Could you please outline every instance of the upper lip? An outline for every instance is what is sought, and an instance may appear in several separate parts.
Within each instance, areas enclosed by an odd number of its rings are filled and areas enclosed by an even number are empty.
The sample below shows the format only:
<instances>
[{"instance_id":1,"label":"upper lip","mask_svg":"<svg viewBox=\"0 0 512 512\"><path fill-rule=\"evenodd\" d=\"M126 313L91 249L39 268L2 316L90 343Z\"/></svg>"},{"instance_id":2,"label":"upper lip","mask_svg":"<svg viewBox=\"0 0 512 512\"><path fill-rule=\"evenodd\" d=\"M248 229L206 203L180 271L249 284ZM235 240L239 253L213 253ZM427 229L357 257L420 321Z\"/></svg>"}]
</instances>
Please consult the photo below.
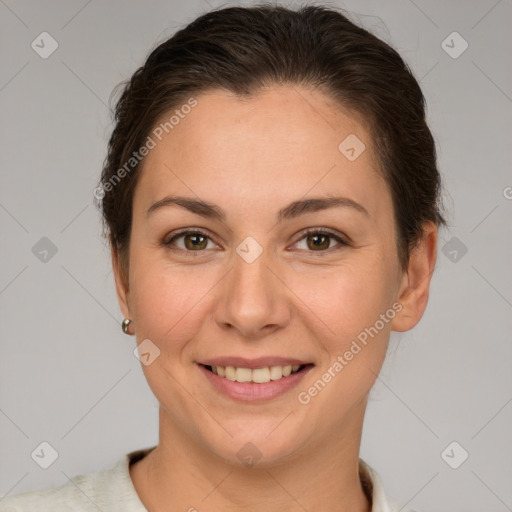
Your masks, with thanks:
<instances>
[{"instance_id":1,"label":"upper lip","mask_svg":"<svg viewBox=\"0 0 512 512\"><path fill-rule=\"evenodd\" d=\"M249 359L241 357L220 357L201 361L198 363L207 366L219 366L224 367L229 366L254 369L259 368L275 366L302 365L311 364L310 362L292 358L272 356L266 356L253 359Z\"/></svg>"}]
</instances>

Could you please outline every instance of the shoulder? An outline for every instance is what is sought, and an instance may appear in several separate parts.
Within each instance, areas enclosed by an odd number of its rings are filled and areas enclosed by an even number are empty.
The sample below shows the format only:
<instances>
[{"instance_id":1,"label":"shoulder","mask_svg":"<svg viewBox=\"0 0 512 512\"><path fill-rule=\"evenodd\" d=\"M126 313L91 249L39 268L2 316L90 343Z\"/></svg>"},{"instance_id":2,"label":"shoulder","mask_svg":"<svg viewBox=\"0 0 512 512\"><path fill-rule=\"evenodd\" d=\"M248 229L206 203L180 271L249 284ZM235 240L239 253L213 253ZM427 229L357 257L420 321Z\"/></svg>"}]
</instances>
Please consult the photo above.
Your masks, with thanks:
<instances>
[{"instance_id":1,"label":"shoulder","mask_svg":"<svg viewBox=\"0 0 512 512\"><path fill-rule=\"evenodd\" d=\"M30 491L11 496L7 496L0 499L0 512L98 512L98 510L107 510L111 512L146 512L132 484L129 473L129 464L140 458L152 449L144 449L135 451L125 455L111 468L93 473L77 475L66 483L58 487Z\"/></svg>"},{"instance_id":2,"label":"shoulder","mask_svg":"<svg viewBox=\"0 0 512 512\"><path fill-rule=\"evenodd\" d=\"M392 498L385 493L382 481L376 470L374 469L361 459L359 459L359 472L361 481L364 489L368 496L371 497L372 505L371 512L416 512L410 509L407 509L402 506Z\"/></svg>"}]
</instances>

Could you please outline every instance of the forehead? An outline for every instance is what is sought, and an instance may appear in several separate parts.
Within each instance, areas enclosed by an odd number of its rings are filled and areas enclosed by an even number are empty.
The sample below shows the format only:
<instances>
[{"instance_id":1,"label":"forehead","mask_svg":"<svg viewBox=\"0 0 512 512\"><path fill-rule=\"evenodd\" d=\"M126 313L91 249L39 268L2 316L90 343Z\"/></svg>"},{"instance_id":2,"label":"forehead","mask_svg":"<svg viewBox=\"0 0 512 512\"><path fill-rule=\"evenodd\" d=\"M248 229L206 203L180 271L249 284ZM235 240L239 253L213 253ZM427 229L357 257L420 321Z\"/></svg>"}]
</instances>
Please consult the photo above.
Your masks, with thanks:
<instances>
[{"instance_id":1,"label":"forehead","mask_svg":"<svg viewBox=\"0 0 512 512\"><path fill-rule=\"evenodd\" d=\"M153 131L155 146L145 158L136 193L140 201L146 204L168 193L178 193L200 197L214 202L227 201L243 206L259 200L268 201L270 193L273 200L285 203L291 198L296 199L305 195L310 191L316 195L331 193L334 189L360 202L366 202L374 214L378 214L379 205L374 202L375 194L380 193L380 205L386 208L386 198L382 197L386 187L380 175L369 134L360 118L349 113L330 97L318 91L296 86L269 87L249 97L241 97L222 89L210 90L194 97L195 106L181 110L179 105L172 123L163 124L171 118L173 112L166 115Z\"/></svg>"}]
</instances>

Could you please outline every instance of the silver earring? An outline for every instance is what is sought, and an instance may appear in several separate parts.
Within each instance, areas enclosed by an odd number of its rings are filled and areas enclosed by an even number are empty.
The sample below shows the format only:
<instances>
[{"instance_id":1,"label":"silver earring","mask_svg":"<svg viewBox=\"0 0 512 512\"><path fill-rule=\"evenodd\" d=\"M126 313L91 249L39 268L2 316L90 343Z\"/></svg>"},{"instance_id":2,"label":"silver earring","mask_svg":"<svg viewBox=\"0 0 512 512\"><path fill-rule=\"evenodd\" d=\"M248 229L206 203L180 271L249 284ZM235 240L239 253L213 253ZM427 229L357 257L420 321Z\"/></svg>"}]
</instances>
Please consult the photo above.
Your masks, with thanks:
<instances>
[{"instance_id":1,"label":"silver earring","mask_svg":"<svg viewBox=\"0 0 512 512\"><path fill-rule=\"evenodd\" d=\"M122 324L121 322L122 330L123 332L128 335L129 334L128 330L130 325L132 321L131 319L124 318L126 319L123 319Z\"/></svg>"}]
</instances>

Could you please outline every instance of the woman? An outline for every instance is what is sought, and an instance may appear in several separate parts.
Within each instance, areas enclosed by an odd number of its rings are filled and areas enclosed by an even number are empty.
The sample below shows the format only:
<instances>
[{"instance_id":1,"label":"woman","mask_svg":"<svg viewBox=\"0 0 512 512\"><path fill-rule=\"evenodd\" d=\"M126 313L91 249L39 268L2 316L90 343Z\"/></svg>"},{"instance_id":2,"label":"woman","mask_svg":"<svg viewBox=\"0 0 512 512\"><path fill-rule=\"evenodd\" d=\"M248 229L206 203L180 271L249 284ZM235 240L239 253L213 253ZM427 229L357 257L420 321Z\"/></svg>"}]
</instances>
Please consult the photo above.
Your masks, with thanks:
<instances>
[{"instance_id":1,"label":"woman","mask_svg":"<svg viewBox=\"0 0 512 512\"><path fill-rule=\"evenodd\" d=\"M135 335L145 376L160 405L159 445L125 455L113 469L78 477L60 488L29 492L0 501L0 510L117 510L121 511L206 510L335 510L357 512L400 510L387 496L377 473L358 457L367 398L383 363L391 331L406 331L418 324L427 304L430 280L435 265L438 228L444 223L439 204L440 181L433 138L425 121L424 96L406 64L393 49L331 8L311 6L298 10L262 5L221 9L203 15L156 48L124 88L116 107L116 121L96 198L101 200L125 334Z\"/></svg>"}]
</instances>

